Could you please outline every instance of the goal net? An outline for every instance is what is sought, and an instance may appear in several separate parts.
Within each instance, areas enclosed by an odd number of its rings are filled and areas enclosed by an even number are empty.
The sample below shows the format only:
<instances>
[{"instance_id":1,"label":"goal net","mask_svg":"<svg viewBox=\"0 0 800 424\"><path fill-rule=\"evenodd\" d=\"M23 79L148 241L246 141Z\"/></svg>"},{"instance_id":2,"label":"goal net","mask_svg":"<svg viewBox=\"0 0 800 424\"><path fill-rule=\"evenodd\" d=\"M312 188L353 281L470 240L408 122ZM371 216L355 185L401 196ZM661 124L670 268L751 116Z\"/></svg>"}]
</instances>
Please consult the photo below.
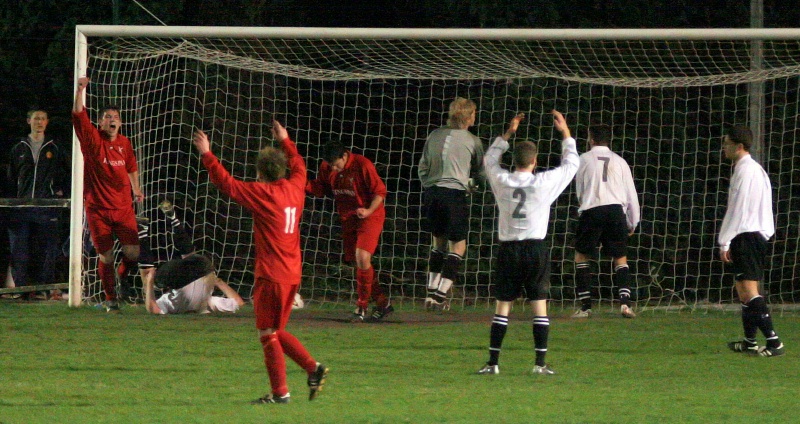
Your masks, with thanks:
<instances>
[{"instance_id":1,"label":"goal net","mask_svg":"<svg viewBox=\"0 0 800 424\"><path fill-rule=\"evenodd\" d=\"M559 165L560 141L552 126L551 109L563 111L583 153L589 124L604 123L614 126L613 148L631 165L642 208L642 222L630 240L628 254L634 298L640 307L673 307L722 306L733 302L732 279L719 260L715 242L725 209L731 167L720 154L722 129L732 125L751 125L761 142L752 151L768 172L772 183L777 232L770 247L764 290L773 304L790 304L798 301L798 214L800 210L800 149L797 138L800 97L800 30L395 30L292 28L183 28L78 26L78 74L92 77L86 103L93 121L104 103L121 105L125 133L136 147L145 199L136 212L151 219L152 247L162 261L171 257L167 223L156 204L169 198L190 230L196 247L212 258L220 276L247 298L253 285L252 217L214 189L191 144L191 133L197 128L209 133L213 151L236 178L253 181L256 152L271 142L271 119L282 121L307 161L310 177L316 176L324 143L336 139L373 161L389 190L385 228L373 261L379 279L397 303L425 298L425 273L432 239L420 227L421 188L416 169L427 134L446 123L448 105L457 95L474 100L479 107L473 131L487 146L518 111L527 115L515 139L529 139L539 143L541 169ZM342 262L341 230L332 200L308 198L302 218L303 297L314 303L353 304L355 299L353 268ZM485 186L473 195L465 270L454 288L452 304L455 309L491 303L492 270L497 259L496 210L492 194ZM573 232L578 207L573 183L554 204L548 231L552 257L552 297L554 304L570 308L577 304L574 291ZM95 274L96 258L73 253L73 281L83 282L82 300L99 299L100 287ZM593 262L594 298L609 301L616 298L609 257ZM73 250L80 252L81 224L73 224Z\"/></svg>"}]
</instances>

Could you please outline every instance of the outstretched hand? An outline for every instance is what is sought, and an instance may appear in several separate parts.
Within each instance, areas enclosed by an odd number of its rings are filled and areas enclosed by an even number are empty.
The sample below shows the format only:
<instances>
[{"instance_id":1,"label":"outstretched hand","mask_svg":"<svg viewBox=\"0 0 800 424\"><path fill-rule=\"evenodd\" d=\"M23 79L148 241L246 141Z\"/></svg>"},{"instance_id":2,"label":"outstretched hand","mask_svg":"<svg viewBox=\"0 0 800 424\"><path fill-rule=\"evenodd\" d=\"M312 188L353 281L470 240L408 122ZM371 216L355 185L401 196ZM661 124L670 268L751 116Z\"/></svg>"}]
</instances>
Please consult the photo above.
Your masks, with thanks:
<instances>
[{"instance_id":1,"label":"outstretched hand","mask_svg":"<svg viewBox=\"0 0 800 424\"><path fill-rule=\"evenodd\" d=\"M571 137L571 133L566 121L564 117L560 112L556 110L552 110L551 114L552 113L554 117L554 124L557 130L562 134L563 138Z\"/></svg>"},{"instance_id":2,"label":"outstretched hand","mask_svg":"<svg viewBox=\"0 0 800 424\"><path fill-rule=\"evenodd\" d=\"M287 130L277 120L273 120L273 125L271 131L273 136L276 141L280 142L288 138L289 138Z\"/></svg>"},{"instance_id":3,"label":"outstretched hand","mask_svg":"<svg viewBox=\"0 0 800 424\"><path fill-rule=\"evenodd\" d=\"M508 140L517 130L522 120L524 119L525 115L524 113L518 113L512 118L506 131L502 137L504 140Z\"/></svg>"},{"instance_id":4,"label":"outstretched hand","mask_svg":"<svg viewBox=\"0 0 800 424\"><path fill-rule=\"evenodd\" d=\"M210 143L208 138L206 134L201 130L197 130L194 134L193 142L199 154L202 155L210 151Z\"/></svg>"}]
</instances>

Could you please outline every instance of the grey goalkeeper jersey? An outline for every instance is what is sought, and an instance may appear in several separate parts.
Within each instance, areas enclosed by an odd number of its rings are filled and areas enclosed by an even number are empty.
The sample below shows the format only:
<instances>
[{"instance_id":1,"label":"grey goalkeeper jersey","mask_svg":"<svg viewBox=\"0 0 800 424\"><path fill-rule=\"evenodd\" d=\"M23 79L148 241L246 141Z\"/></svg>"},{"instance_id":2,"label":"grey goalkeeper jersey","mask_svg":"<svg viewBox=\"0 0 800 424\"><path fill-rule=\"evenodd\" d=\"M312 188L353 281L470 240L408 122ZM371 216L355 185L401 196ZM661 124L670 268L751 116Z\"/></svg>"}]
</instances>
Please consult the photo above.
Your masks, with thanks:
<instances>
[{"instance_id":1,"label":"grey goalkeeper jersey","mask_svg":"<svg viewBox=\"0 0 800 424\"><path fill-rule=\"evenodd\" d=\"M467 190L469 178L477 175L480 171L484 153L483 145L478 137L466 130L444 127L433 131L427 138L423 151L422 157L419 163L418 174L424 188L429 188L433 186L462 190Z\"/></svg>"},{"instance_id":2,"label":"grey goalkeeper jersey","mask_svg":"<svg viewBox=\"0 0 800 424\"><path fill-rule=\"evenodd\" d=\"M551 205L571 182L577 171L579 162L575 139L571 137L562 140L562 156L560 166L543 172L510 172L500 166L501 157L510 145L501 137L497 137L487 151L484 161L485 170L499 209L498 235L500 241L509 241L535 239L544 239L548 225Z\"/></svg>"}]
</instances>

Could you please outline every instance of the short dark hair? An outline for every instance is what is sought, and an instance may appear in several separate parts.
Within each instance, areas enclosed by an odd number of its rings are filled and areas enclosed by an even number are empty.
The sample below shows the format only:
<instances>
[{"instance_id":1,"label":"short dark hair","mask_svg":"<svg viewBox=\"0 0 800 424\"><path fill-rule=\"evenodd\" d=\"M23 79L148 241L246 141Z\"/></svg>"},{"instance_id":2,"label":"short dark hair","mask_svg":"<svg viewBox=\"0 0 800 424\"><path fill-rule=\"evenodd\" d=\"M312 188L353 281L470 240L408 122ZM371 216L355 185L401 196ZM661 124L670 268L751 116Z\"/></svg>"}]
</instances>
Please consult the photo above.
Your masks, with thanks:
<instances>
[{"instance_id":1,"label":"short dark hair","mask_svg":"<svg viewBox=\"0 0 800 424\"><path fill-rule=\"evenodd\" d=\"M725 134L729 139L732 142L736 144L742 144L744 150L749 152L752 145L753 136L751 131L748 127L739 125L740 126L734 126L728 129Z\"/></svg>"},{"instance_id":2,"label":"short dark hair","mask_svg":"<svg viewBox=\"0 0 800 424\"><path fill-rule=\"evenodd\" d=\"M514 163L517 168L522 168L531 165L535 160L538 153L538 149L537 145L530 141L517 141L514 148L513 157Z\"/></svg>"},{"instance_id":3,"label":"short dark hair","mask_svg":"<svg viewBox=\"0 0 800 424\"><path fill-rule=\"evenodd\" d=\"M285 154L281 151L272 147L266 147L259 151L256 166L259 177L266 182L273 182L284 177L286 174L287 160Z\"/></svg>"},{"instance_id":4,"label":"short dark hair","mask_svg":"<svg viewBox=\"0 0 800 424\"><path fill-rule=\"evenodd\" d=\"M594 143L598 145L609 146L611 141L612 135L612 131L611 127L605 124L595 124L589 126L589 134L591 139Z\"/></svg>"},{"instance_id":5,"label":"short dark hair","mask_svg":"<svg viewBox=\"0 0 800 424\"><path fill-rule=\"evenodd\" d=\"M119 113L121 110L119 106L115 104L107 104L109 105L105 105L101 111L101 116L110 110L115 111Z\"/></svg>"},{"instance_id":6,"label":"short dark hair","mask_svg":"<svg viewBox=\"0 0 800 424\"><path fill-rule=\"evenodd\" d=\"M338 159L343 158L345 153L347 150L341 142L337 141L331 141L326 144L324 154L324 159L330 163Z\"/></svg>"},{"instance_id":7,"label":"short dark hair","mask_svg":"<svg viewBox=\"0 0 800 424\"><path fill-rule=\"evenodd\" d=\"M28 119L32 118L35 113L38 112L42 112L49 117L49 113L45 110L41 108L31 108L27 113L27 117Z\"/></svg>"}]
</instances>

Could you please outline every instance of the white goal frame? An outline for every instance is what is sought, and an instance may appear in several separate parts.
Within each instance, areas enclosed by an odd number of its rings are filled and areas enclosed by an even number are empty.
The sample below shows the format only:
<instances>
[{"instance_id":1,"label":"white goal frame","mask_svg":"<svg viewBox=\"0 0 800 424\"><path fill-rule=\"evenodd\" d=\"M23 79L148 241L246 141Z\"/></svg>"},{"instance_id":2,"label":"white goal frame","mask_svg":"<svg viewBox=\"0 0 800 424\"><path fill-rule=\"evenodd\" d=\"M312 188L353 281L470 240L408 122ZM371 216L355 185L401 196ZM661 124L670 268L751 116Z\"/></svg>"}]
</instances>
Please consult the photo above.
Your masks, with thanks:
<instances>
[{"instance_id":1,"label":"white goal frame","mask_svg":"<svg viewBox=\"0 0 800 424\"><path fill-rule=\"evenodd\" d=\"M184 27L140 26L77 25L75 35L75 67L74 80L76 85L78 77L86 75L88 59L88 38L95 37L205 38L281 38L347 40L352 39L398 40L598 40L752 40L753 67L759 66L759 43L764 40L800 40L800 28L764 29L422 29L334 28ZM73 155L71 211L70 215L69 306L79 306L82 302L82 292L83 188L83 160L77 138L73 133ZM750 110L750 124L756 135L761 134L760 111ZM755 146L754 155L758 156L760 147ZM751 93L758 93L758 86Z\"/></svg>"}]
</instances>

